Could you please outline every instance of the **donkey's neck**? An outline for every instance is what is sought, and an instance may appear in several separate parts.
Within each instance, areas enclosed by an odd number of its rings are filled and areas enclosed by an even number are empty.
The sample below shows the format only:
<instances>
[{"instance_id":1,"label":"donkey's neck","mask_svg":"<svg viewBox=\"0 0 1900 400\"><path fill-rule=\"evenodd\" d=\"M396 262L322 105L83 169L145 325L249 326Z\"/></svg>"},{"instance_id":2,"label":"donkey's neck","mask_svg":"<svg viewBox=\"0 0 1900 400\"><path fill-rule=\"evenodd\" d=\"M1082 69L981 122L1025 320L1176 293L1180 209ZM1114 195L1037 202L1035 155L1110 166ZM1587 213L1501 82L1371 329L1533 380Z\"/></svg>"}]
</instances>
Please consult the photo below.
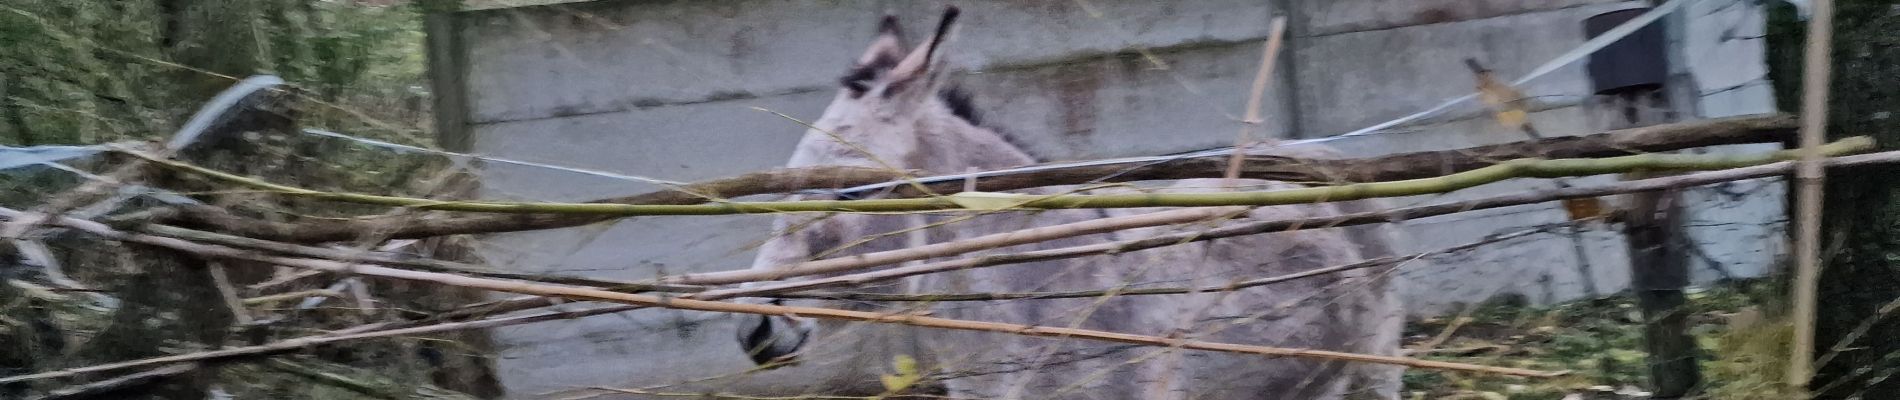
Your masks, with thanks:
<instances>
[{"instance_id":1,"label":"donkey's neck","mask_svg":"<svg viewBox=\"0 0 1900 400\"><path fill-rule=\"evenodd\" d=\"M972 169L990 170L1028 165L1036 162L1035 158L994 130L972 124L966 120L958 118L947 118L920 121L919 156L912 159L920 164L913 167L936 173L960 173Z\"/></svg>"}]
</instances>

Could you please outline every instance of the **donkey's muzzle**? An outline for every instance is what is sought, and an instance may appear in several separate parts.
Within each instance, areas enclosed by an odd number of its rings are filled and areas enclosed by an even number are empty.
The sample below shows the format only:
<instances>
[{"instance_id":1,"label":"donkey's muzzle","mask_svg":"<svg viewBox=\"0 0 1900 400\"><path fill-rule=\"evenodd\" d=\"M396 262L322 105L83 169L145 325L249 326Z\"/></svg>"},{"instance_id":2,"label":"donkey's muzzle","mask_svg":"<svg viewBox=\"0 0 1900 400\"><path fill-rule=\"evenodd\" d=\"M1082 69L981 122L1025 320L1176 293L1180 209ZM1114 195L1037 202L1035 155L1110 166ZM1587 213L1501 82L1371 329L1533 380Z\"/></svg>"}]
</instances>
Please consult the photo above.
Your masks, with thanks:
<instances>
[{"instance_id":1,"label":"donkey's muzzle","mask_svg":"<svg viewBox=\"0 0 1900 400\"><path fill-rule=\"evenodd\" d=\"M800 350L811 333L812 329L809 323L784 316L748 315L743 317L739 325L738 339L741 346L755 364L770 367L790 365L796 363L796 353Z\"/></svg>"}]
</instances>

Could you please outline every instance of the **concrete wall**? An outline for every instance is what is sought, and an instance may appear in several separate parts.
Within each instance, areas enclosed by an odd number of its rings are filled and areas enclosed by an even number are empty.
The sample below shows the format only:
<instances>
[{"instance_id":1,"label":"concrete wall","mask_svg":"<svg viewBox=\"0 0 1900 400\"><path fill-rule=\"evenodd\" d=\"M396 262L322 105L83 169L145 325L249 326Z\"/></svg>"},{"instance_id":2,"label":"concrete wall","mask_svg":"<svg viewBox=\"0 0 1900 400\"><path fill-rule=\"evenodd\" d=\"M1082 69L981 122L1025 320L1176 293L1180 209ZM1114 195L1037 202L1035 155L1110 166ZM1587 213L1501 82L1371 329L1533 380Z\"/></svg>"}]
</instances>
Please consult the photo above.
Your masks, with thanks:
<instances>
[{"instance_id":1,"label":"concrete wall","mask_svg":"<svg viewBox=\"0 0 1900 400\"><path fill-rule=\"evenodd\" d=\"M1639 6L1630 2L1578 1L1487 2L1354 0L1316 3L1306 10L1307 33L1294 41L1300 131L1322 136L1349 131L1421 110L1472 90L1472 79L1460 60L1474 56L1506 78L1515 78L1585 41L1581 20L1603 12ZM1547 235L1466 257L1439 259L1406 270L1409 309L1417 316L1454 312L1462 304L1506 294L1520 295L1534 303L1550 303L1625 290L1630 282L1622 235L1599 229L1575 235ZM1747 2L1723 0L1691 1L1679 14L1687 16L1678 42L1694 84L1691 117L1716 117L1775 112L1761 54L1762 11ZM1782 194L1780 184L1751 181L1690 190L1690 237L1695 241L1694 280L1705 283L1726 276L1750 277L1765 274L1781 247ZM1399 133L1343 139L1331 143L1353 154L1372 155L1396 151L1436 150L1522 140L1524 134L1502 128L1473 107L1461 107L1426 124L1399 129ZM1482 236L1565 220L1566 214L1554 204L1513 207L1415 220L1403 225L1414 234L1410 250L1423 251L1479 240ZM1582 63L1576 63L1519 88L1546 108L1531 117L1544 134L1586 134L1603 126L1583 104L1592 90ZM1440 196L1419 196L1403 203L1450 201L1552 186L1546 182L1506 182ZM1407 17L1420 14L1435 15L1473 3L1483 4L1463 12L1479 18L1450 22ZM1715 151L1761 151L1774 145L1726 147ZM1610 177L1592 177L1574 183L1607 182ZM1396 23L1365 22L1376 14Z\"/></svg>"},{"instance_id":2,"label":"concrete wall","mask_svg":"<svg viewBox=\"0 0 1900 400\"><path fill-rule=\"evenodd\" d=\"M1052 160L1159 154L1219 146L1231 142L1271 15L1290 15L1294 35L1282 60L1280 85L1271 91L1267 136L1314 137L1343 132L1416 111L1469 91L1473 83L1459 60L1474 56L1511 78L1582 42L1582 18L1633 4L1606 0L1312 0L1276 10L1281 1L1203 0L1172 1L1095 0L958 2L966 11L960 46L950 52L987 115L1017 133L1032 152ZM928 28L944 1L637 1L627 0L463 12L454 16L462 67L436 73L466 91L468 100L460 108L474 152L688 182L782 165L804 127L754 107L815 119L834 91L833 81L869 40L878 14L896 12L915 33ZM740 356L729 319L713 314L655 310L498 330L504 383L519 396L585 385L637 386L736 373L751 365ZM770 220L756 217L639 218L609 225L490 237L485 253L496 263L527 271L556 271L622 278L744 268ZM1460 304L1512 292L1539 302L1562 301L1624 289L1628 275L1620 235L1595 229L1573 238L1554 236L1408 266L1404 274L1414 315L1454 312ZM1748 1L1705 0L1691 8L1682 44L1698 87L1702 116L1771 112L1772 100L1762 79L1759 42L1760 14ZM1771 258L1780 210L1778 186L1743 183L1729 189L1740 196L1698 191L1694 233L1704 252L1733 274L1759 275ZM653 190L652 185L498 164L482 170L485 199L581 200ZM1437 149L1519 140L1467 108L1403 131L1334 142L1354 154ZM1418 234L1405 250L1427 250L1563 218L1549 206L1526 206L1409 222L1404 228ZM1592 131L1589 115L1576 106L1590 90L1578 65L1539 80L1523 89L1554 101L1532 118L1548 134L1571 134ZM748 392L810 380L796 370L725 378L701 386ZM1441 201L1546 186L1541 183L1497 185L1406 202Z\"/></svg>"}]
</instances>

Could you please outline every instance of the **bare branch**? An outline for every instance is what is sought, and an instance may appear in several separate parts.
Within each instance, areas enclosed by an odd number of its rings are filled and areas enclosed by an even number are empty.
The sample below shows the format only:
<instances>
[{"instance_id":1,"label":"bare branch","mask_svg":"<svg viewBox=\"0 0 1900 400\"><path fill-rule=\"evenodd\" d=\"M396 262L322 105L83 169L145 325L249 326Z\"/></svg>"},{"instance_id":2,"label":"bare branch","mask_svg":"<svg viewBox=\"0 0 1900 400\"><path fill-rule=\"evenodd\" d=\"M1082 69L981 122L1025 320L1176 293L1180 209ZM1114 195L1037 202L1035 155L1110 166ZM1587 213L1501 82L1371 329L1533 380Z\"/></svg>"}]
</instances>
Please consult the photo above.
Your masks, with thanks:
<instances>
[{"instance_id":1,"label":"bare branch","mask_svg":"<svg viewBox=\"0 0 1900 400\"><path fill-rule=\"evenodd\" d=\"M206 267L216 289L237 324L242 325L250 325L253 321L249 309L244 305L248 304L240 297L228 276L222 262L213 261L207 263Z\"/></svg>"},{"instance_id":2,"label":"bare branch","mask_svg":"<svg viewBox=\"0 0 1900 400\"><path fill-rule=\"evenodd\" d=\"M1449 150L1402 153L1363 158L1333 159L1306 159L1266 156L1249 156L1240 172L1242 178L1292 182L1353 183L1394 181L1441 176L1490 166L1502 161L1521 158L1596 158L1669 151L1708 146L1756 143L1780 143L1792 137L1796 123L1793 117L1785 115L1757 115L1648 126L1581 136L1567 136ZM1136 166L1108 165L1067 168L985 178L976 185L978 191L1001 191L1025 188L1094 182L1118 182L1221 177L1226 166L1219 158L1185 158ZM932 183L925 186L936 193L949 194L960 190L959 185L950 183ZM908 188L899 188L894 196L914 197L920 195Z\"/></svg>"},{"instance_id":3,"label":"bare branch","mask_svg":"<svg viewBox=\"0 0 1900 400\"><path fill-rule=\"evenodd\" d=\"M1269 29L1270 35L1264 46L1262 58L1257 69L1250 96L1246 105L1246 112L1234 145L1236 149L1244 148L1251 140L1251 134L1255 125L1262 123L1261 110L1262 98L1269 84L1276 58L1280 50L1286 26L1286 16L1277 16L1270 22ZM1230 156L1228 166L1223 177L1223 187L1232 187L1234 181L1239 178L1245 155L1244 151L1234 151Z\"/></svg>"},{"instance_id":4,"label":"bare branch","mask_svg":"<svg viewBox=\"0 0 1900 400\"><path fill-rule=\"evenodd\" d=\"M335 260L407 267L430 271L463 274L495 278L602 287L624 290L679 292L696 292L704 289L690 286L657 284L560 275L510 272L479 265L376 251L335 249L298 245L148 223L137 228L138 231L158 236L294 255Z\"/></svg>"},{"instance_id":5,"label":"bare branch","mask_svg":"<svg viewBox=\"0 0 1900 400\"><path fill-rule=\"evenodd\" d=\"M576 311L552 312L504 318L414 326L410 323L375 323L337 331L330 334L292 339L267 344L90 366L36 374L0 378L0 383L67 377L80 374L202 360L220 360L286 353L324 344L366 339L426 334L469 329L481 329L608 314L641 309L645 306L617 305ZM1636 181L1627 181L1601 188L1575 188L1553 193L1522 193L1477 200L1407 208L1387 212L1356 214L1361 224L1464 211L1550 201L1567 196L1596 196L1682 187L1783 175L1792 170L1792 162L1782 162L1767 165ZM549 298L537 297L530 299L510 299L452 313L441 318L461 318L525 310L550 304ZM1900 152L1875 153L1823 160L1827 167L1836 167L1900 162ZM908 299L860 297L854 294L810 293L781 297L841 297L847 299L901 301ZM1297 223L1312 226L1316 221L1280 221L1288 225ZM1037 294L1033 298L1045 298L1064 294ZM1347 225L1356 223L1348 219L1337 225ZM960 300L956 298L937 298L938 301ZM18 211L6 210L9 215L17 215ZM1079 293L1092 296L1096 293Z\"/></svg>"},{"instance_id":6,"label":"bare branch","mask_svg":"<svg viewBox=\"0 0 1900 400\"><path fill-rule=\"evenodd\" d=\"M48 217L47 222L111 239L146 244L207 256L240 259L342 273L435 283L443 285L495 291L652 307L762 315L793 315L822 319L897 324L944 329L990 332L1040 337L1068 338L1163 347L1169 346L1210 351L1397 365L1410 367L1535 377L1555 377L1564 373L1424 360L1400 357L1212 342L1082 329L1037 326L834 309L725 302L622 293L592 288L529 283L352 264L327 260L268 256L226 247L200 244L177 239L123 232L99 223L63 217ZM50 373L0 378L0 383L47 378ZM0 215L15 220L33 215L0 207Z\"/></svg>"},{"instance_id":7,"label":"bare branch","mask_svg":"<svg viewBox=\"0 0 1900 400\"><path fill-rule=\"evenodd\" d=\"M84 374L167 364L214 360L226 361L293 352L326 344L365 339L419 335L451 331L488 328L581 317L629 310L618 306L572 312L546 313L523 316L475 321L448 323L400 329L393 329L351 334L309 336L285 340L262 345L239 347L94 365L30 374L0 377L0 384L28 381L69 377Z\"/></svg>"},{"instance_id":8,"label":"bare branch","mask_svg":"<svg viewBox=\"0 0 1900 400\"><path fill-rule=\"evenodd\" d=\"M1560 189L1554 191L1524 192L1471 200L1334 216L1251 222L1204 232L1160 236L1149 238L1030 252L988 256L980 259L946 261L966 265L938 263L937 268L953 267L970 268L1138 250L1222 238L1285 230L1300 227L1337 227L1402 221L1415 218L1546 202L1572 198L1584 198L1686 187L1781 175L1789 172L1791 163L1783 162L1768 165L1633 181L1624 181L1605 186ZM527 310L554 305L556 301L543 297L519 297L476 305L439 316L445 319L459 319ZM1900 162L1900 152L1883 152L1871 154L1841 157L1825 160L1828 167L1891 163ZM400 322L384 325L367 325L356 331L368 331L409 325ZM757 295L748 291L745 296Z\"/></svg>"},{"instance_id":9,"label":"bare branch","mask_svg":"<svg viewBox=\"0 0 1900 400\"><path fill-rule=\"evenodd\" d=\"M812 292L772 294L760 293L747 293L751 296L848 300L861 301L923 301L927 302L1021 300L1084 298L1108 296L1188 294L1233 291L1291 281L1345 271L1386 266L1440 254L1454 253L1550 231L1551 227L1540 227L1485 238L1465 244L1406 255L1384 257L1270 277L1251 279L1220 286L1147 288L1056 292L1010 293L937 293L907 294L863 293L834 293ZM1570 223L1558 224L1567 227Z\"/></svg>"},{"instance_id":10,"label":"bare branch","mask_svg":"<svg viewBox=\"0 0 1900 400\"><path fill-rule=\"evenodd\" d=\"M1219 208L1197 208L1165 211L1120 217L1105 218L998 233L967 239L886 251L804 262L770 269L748 269L692 274L663 278L659 282L699 285L710 285L785 279L794 277L862 269L905 262L961 254L981 250L1040 242L1064 238L1139 228L1201 221L1233 214L1243 210L1223 207Z\"/></svg>"},{"instance_id":11,"label":"bare branch","mask_svg":"<svg viewBox=\"0 0 1900 400\"><path fill-rule=\"evenodd\" d=\"M112 398L125 395L125 391L138 389L143 386L153 384L176 376L198 371L199 365L194 363L181 363L151 370L53 390L40 399L45 400L71 400Z\"/></svg>"},{"instance_id":12,"label":"bare branch","mask_svg":"<svg viewBox=\"0 0 1900 400\"><path fill-rule=\"evenodd\" d=\"M1486 167L1500 160L1528 157L1574 158L1615 156L1719 145L1780 142L1792 137L1797 121L1786 115L1762 115L1659 125L1583 136L1571 136L1452 150L1406 153L1361 159L1315 160L1250 156L1241 171L1241 177L1298 182L1378 182L1436 176ZM352 239L364 231L391 232L393 238L415 238L456 234L510 232L579 226L614 219L596 215L482 215L414 220L406 218L377 218L340 221L271 222L236 216L218 208L201 207L182 210L179 223L248 237L297 242L320 242ZM698 204L708 200L703 195L725 198L873 184L901 178L901 174L876 168L818 167L767 171L689 185L684 188L595 201L604 204ZM999 191L1100 181L1111 182L1220 177L1226 167L1217 159L1188 158L1134 166L1114 165L1068 168L985 178L975 185L978 191ZM923 185L932 193L946 194L964 191L964 180ZM891 195L897 197L915 197L923 193L905 186Z\"/></svg>"},{"instance_id":13,"label":"bare branch","mask_svg":"<svg viewBox=\"0 0 1900 400\"><path fill-rule=\"evenodd\" d=\"M1138 239L1035 251L960 259L814 280L781 283L744 289L746 295L777 293L852 285L946 271L1095 255L1128 252L1187 243L1316 226L1333 227L1400 221L1414 218L1575 198L1585 198L1684 187L1782 174L1788 170L1789 161L1769 165L1634 181L1627 181L1601 186L1527 192L1463 201L1341 215L1245 223L1201 232L1189 232ZM1831 159L1830 166L1900 161L1900 151ZM705 292L701 296L716 296L740 293L740 288Z\"/></svg>"},{"instance_id":14,"label":"bare branch","mask_svg":"<svg viewBox=\"0 0 1900 400\"><path fill-rule=\"evenodd\" d=\"M237 216L217 207L192 207L183 209L175 220L182 225L207 228L244 237L295 242L323 242L353 239L366 231L390 232L392 238L418 238L459 234L510 232L581 226L616 219L610 216L546 214L484 215L428 219L383 217L342 221L313 221L294 223L272 222ZM785 193L814 188L837 188L884 182L901 177L899 173L875 168L828 166L758 172L688 185L682 188L592 201L601 204L701 204L712 198L728 198L764 194Z\"/></svg>"},{"instance_id":15,"label":"bare branch","mask_svg":"<svg viewBox=\"0 0 1900 400\"><path fill-rule=\"evenodd\" d=\"M1788 150L1746 155L1643 154L1599 159L1516 159L1473 170L1429 178L1279 190L1205 193L1154 193L1083 195L1008 195L1002 199L1015 203L1011 209L1135 208L1164 207L1261 206L1331 202L1444 193L1515 178L1547 178L1631 172L1641 170L1706 170L1740 167L1796 158L1798 151ZM760 214L806 212L875 213L984 209L953 196L905 199L767 201L680 205L472 201L451 201L367 194L318 191L261 181L179 162L151 158L156 163L282 194L332 201L434 210L521 214L583 214L627 216ZM1858 135L1820 147L1822 154L1837 156L1873 149L1873 139Z\"/></svg>"},{"instance_id":16,"label":"bare branch","mask_svg":"<svg viewBox=\"0 0 1900 400\"><path fill-rule=\"evenodd\" d=\"M340 298L344 296L342 292L337 290L323 289L311 289L242 299L241 303L245 305L265 305L282 301L303 299L309 297L319 297Z\"/></svg>"}]
</instances>

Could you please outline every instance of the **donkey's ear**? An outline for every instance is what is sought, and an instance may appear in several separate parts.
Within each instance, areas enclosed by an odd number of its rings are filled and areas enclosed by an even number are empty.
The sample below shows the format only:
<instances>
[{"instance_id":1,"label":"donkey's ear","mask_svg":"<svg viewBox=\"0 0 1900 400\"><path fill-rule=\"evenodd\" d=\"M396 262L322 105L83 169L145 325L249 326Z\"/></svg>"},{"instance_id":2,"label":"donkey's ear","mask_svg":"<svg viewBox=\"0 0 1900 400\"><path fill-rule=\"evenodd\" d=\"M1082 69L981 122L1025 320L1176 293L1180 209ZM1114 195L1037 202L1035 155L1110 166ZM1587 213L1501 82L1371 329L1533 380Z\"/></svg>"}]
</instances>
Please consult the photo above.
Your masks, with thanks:
<instances>
[{"instance_id":1,"label":"donkey's ear","mask_svg":"<svg viewBox=\"0 0 1900 400\"><path fill-rule=\"evenodd\" d=\"M954 28L960 13L958 8L952 6L946 8L939 24L933 35L917 48L910 52L891 72L893 79L909 79L927 75L939 68L942 63L942 48L946 47L948 42L952 39Z\"/></svg>"},{"instance_id":2,"label":"donkey's ear","mask_svg":"<svg viewBox=\"0 0 1900 400\"><path fill-rule=\"evenodd\" d=\"M881 64L883 68L888 68L904 57L907 50L904 43L905 39L896 17L892 15L885 15L879 24L877 36L856 62L856 67L862 67L875 66Z\"/></svg>"}]
</instances>

